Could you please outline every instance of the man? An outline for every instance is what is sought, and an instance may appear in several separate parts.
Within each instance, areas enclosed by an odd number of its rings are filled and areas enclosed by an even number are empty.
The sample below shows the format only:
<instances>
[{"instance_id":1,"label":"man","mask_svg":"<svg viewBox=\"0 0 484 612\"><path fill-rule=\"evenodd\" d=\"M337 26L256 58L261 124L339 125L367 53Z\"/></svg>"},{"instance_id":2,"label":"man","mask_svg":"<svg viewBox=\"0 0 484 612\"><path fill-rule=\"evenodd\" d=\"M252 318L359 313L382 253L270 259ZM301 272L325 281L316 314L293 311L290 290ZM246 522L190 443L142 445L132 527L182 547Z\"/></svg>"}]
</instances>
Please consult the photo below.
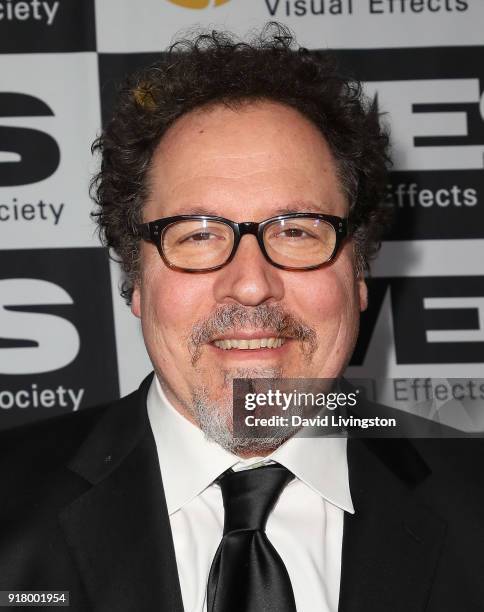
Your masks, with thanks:
<instances>
[{"instance_id":1,"label":"man","mask_svg":"<svg viewBox=\"0 0 484 612\"><path fill-rule=\"evenodd\" d=\"M285 438L238 439L233 436L232 381L236 378L336 378L345 371L357 338L359 313L367 307L367 291L363 273L376 249L386 211L382 206L388 139L380 127L376 108L366 102L357 83L342 78L330 57L293 49L289 33L273 26L252 44L239 44L216 32L175 46L158 64L140 73L122 90L118 108L95 147L102 152L102 168L94 183L100 227L107 245L119 255L126 277L123 292L142 325L144 338L155 372L137 392L111 405L38 426L5 439L2 472L0 589L69 590L72 610L195 611L426 611L481 610L484 592L477 575L483 536L481 513L482 477L476 466L482 447L478 441L448 442L433 440L418 445L406 440L348 441L343 438Z\"/></svg>"}]
</instances>

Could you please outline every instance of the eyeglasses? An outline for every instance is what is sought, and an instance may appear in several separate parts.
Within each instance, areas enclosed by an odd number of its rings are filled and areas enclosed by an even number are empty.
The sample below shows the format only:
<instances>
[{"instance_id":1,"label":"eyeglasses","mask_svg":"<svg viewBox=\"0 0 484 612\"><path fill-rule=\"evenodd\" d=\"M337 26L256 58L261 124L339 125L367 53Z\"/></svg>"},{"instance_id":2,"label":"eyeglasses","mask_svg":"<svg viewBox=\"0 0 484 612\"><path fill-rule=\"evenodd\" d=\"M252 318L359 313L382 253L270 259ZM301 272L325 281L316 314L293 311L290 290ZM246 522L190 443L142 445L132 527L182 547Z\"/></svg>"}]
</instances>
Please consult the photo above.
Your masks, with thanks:
<instances>
[{"instance_id":1,"label":"eyeglasses","mask_svg":"<svg viewBox=\"0 0 484 612\"><path fill-rule=\"evenodd\" d=\"M188 272L204 272L217 270L229 263L234 257L242 237L247 233L256 236L260 248L266 260L276 267L285 270L310 270L318 268L332 261L336 255L348 233L347 219L325 214L301 213L292 213L270 218L259 223L253 222L245 222L237 223L222 217L205 215L183 215L168 217L137 225L137 229L141 238L155 244L165 264L172 269Z\"/></svg>"}]
</instances>

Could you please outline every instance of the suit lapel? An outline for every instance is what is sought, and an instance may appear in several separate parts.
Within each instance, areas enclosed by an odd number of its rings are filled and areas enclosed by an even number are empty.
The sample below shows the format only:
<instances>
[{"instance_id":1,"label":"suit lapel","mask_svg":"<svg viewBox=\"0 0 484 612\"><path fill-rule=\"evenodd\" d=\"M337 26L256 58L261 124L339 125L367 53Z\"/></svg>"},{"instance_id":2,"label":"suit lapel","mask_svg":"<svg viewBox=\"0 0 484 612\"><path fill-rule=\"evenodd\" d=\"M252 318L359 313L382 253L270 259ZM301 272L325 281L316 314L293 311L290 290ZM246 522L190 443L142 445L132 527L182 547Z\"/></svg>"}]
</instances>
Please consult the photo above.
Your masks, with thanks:
<instances>
[{"instance_id":1,"label":"suit lapel","mask_svg":"<svg viewBox=\"0 0 484 612\"><path fill-rule=\"evenodd\" d=\"M104 416L68 467L94 485L88 491L64 509L60 515L60 523L83 580L94 611L110 612L116 610L183 612L183 608L168 514L165 501L155 444L146 413L146 394L152 377L143 383L139 392L113 405Z\"/></svg>"},{"instance_id":2,"label":"suit lapel","mask_svg":"<svg viewBox=\"0 0 484 612\"><path fill-rule=\"evenodd\" d=\"M365 440L349 439L348 444L348 456L351 492L355 508L355 515L345 515L339 612L389 612L420 612L425 610L445 535L446 524L429 509L420 504L415 493L415 488L428 477L429 470L411 443L403 439Z\"/></svg>"},{"instance_id":3,"label":"suit lapel","mask_svg":"<svg viewBox=\"0 0 484 612\"><path fill-rule=\"evenodd\" d=\"M146 414L146 396L151 380L149 376L138 392L112 405L68 467L93 486L60 513L59 520L95 612L109 612L116 610L183 612L183 608L169 519L165 501L155 444ZM424 612L445 535L446 523L419 503L414 490L430 473L411 443L403 439L373 440L349 439L348 458L351 490L356 515L345 514L339 612L409 612Z\"/></svg>"}]
</instances>

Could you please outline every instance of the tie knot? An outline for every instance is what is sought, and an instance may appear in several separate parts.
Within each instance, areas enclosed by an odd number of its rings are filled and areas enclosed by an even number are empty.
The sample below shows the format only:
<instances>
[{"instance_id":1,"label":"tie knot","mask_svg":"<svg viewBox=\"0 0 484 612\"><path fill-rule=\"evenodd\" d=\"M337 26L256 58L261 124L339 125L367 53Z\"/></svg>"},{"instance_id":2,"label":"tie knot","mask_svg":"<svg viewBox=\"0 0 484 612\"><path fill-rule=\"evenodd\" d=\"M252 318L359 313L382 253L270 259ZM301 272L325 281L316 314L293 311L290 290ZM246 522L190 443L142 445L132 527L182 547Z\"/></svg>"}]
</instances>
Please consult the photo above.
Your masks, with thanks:
<instances>
[{"instance_id":1,"label":"tie knot","mask_svg":"<svg viewBox=\"0 0 484 612\"><path fill-rule=\"evenodd\" d=\"M264 530L269 514L283 489L293 477L292 473L284 467L278 464L273 464L262 467L235 472L231 470L222 475L219 480L222 492L225 513L224 526L224 535L230 532L238 530Z\"/></svg>"}]
</instances>

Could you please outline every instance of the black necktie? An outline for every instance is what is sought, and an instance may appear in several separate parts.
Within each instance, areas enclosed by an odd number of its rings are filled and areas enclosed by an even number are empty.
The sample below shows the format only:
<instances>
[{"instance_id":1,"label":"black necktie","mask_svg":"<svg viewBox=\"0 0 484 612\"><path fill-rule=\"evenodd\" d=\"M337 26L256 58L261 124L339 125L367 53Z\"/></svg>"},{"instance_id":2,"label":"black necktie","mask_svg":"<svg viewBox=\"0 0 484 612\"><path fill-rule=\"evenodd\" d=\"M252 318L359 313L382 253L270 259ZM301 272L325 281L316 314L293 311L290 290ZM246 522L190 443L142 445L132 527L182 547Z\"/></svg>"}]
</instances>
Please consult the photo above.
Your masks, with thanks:
<instances>
[{"instance_id":1,"label":"black necktie","mask_svg":"<svg viewBox=\"0 0 484 612\"><path fill-rule=\"evenodd\" d=\"M214 557L209 576L207 590L207 600L208 612L296 612L296 608L293 591L286 568L281 558L265 534L265 526L269 515L282 490L294 476L287 469L277 464L235 472L230 470L220 477L219 481L222 492L225 514L223 537Z\"/></svg>"}]
</instances>

